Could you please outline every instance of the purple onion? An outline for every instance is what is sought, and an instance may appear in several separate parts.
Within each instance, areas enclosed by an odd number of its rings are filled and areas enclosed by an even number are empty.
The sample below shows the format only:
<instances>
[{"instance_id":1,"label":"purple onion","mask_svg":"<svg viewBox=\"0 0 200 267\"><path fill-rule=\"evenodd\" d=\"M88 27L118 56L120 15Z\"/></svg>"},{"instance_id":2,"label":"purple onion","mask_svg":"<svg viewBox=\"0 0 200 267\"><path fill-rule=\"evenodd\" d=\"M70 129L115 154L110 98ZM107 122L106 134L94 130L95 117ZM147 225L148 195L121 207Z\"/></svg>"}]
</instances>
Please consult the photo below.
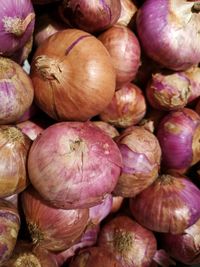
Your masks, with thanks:
<instances>
[{"instance_id":1,"label":"purple onion","mask_svg":"<svg viewBox=\"0 0 200 267\"><path fill-rule=\"evenodd\" d=\"M186 108L176 111L172 111L163 118L158 126L157 133L156 134L160 144L162 152L162 163L163 167L167 172L171 172L184 173L193 165L197 163L200 159L200 117L193 109Z\"/></svg>"},{"instance_id":2,"label":"purple onion","mask_svg":"<svg viewBox=\"0 0 200 267\"><path fill-rule=\"evenodd\" d=\"M31 37L34 31L35 15L33 7L31 0L20 0L16 1L10 0L1 0L0 19L0 28L1 32L0 43L0 53L7 56L12 54L16 51L23 47L28 41Z\"/></svg>"},{"instance_id":3,"label":"purple onion","mask_svg":"<svg viewBox=\"0 0 200 267\"><path fill-rule=\"evenodd\" d=\"M117 129L112 125L106 122L102 121L92 121L92 123L93 123L101 129L106 133L112 138L114 138L120 135L119 134L119 133Z\"/></svg>"},{"instance_id":4,"label":"purple onion","mask_svg":"<svg viewBox=\"0 0 200 267\"><path fill-rule=\"evenodd\" d=\"M193 1L165 0L146 0L139 10L137 17L137 29L140 41L143 48L147 55L167 68L175 70L184 70L200 62L200 37L199 33L200 15L198 7L198 4Z\"/></svg>"}]
</instances>

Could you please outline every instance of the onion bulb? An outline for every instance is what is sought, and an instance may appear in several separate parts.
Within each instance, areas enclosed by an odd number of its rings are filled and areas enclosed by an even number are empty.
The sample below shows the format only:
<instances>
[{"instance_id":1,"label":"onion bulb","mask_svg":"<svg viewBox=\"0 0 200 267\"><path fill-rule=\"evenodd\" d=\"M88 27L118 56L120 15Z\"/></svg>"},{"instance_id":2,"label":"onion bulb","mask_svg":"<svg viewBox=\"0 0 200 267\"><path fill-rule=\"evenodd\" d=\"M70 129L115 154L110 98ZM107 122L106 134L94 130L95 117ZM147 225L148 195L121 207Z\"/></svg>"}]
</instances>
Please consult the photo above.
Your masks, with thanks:
<instances>
[{"instance_id":1,"label":"onion bulb","mask_svg":"<svg viewBox=\"0 0 200 267\"><path fill-rule=\"evenodd\" d=\"M120 135L119 134L119 133L117 129L112 125L106 122L100 120L98 121L92 121L92 123L93 123L98 127L104 131L106 133L112 138L114 138Z\"/></svg>"}]
</instances>

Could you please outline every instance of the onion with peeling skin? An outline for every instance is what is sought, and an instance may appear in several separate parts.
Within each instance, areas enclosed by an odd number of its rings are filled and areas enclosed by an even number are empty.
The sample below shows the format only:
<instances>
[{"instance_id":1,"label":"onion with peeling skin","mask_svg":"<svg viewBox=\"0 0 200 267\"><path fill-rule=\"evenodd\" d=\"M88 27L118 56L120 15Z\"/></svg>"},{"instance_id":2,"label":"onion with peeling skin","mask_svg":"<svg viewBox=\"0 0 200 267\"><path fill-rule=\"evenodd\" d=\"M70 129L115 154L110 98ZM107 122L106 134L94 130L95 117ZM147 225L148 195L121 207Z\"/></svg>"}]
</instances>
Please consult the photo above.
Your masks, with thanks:
<instances>
[{"instance_id":1,"label":"onion with peeling skin","mask_svg":"<svg viewBox=\"0 0 200 267\"><path fill-rule=\"evenodd\" d=\"M112 59L113 64L117 75L116 80L116 89L118 89L127 83L131 82L135 77L137 73L138 69L140 65L140 61L141 51L139 42L136 36L133 31L131 31L128 27L120 25L114 25L114 26L105 31L98 36L98 39L101 41L108 51Z\"/></svg>"},{"instance_id":2,"label":"onion with peeling skin","mask_svg":"<svg viewBox=\"0 0 200 267\"><path fill-rule=\"evenodd\" d=\"M177 176L162 174L157 178L155 182L135 197L130 199L130 208L131 212L134 217L140 224L149 229L153 231L166 233L179 234L183 233L185 229L189 227L195 223L200 217L200 208L199 204L200 198L200 190L186 177L175 175Z\"/></svg>"},{"instance_id":3,"label":"onion with peeling skin","mask_svg":"<svg viewBox=\"0 0 200 267\"><path fill-rule=\"evenodd\" d=\"M51 207L32 187L27 190L23 191L21 196L22 204L23 209L28 227L32 240L34 245L39 246L48 250L53 251L61 251L65 250L73 245L80 240L83 233L87 225L89 214L88 209L76 209L67 210L55 208Z\"/></svg>"},{"instance_id":4,"label":"onion with peeling skin","mask_svg":"<svg viewBox=\"0 0 200 267\"><path fill-rule=\"evenodd\" d=\"M162 153L162 167L165 172L172 173L184 173L192 166L197 163L200 159L200 117L193 109L185 108L177 111L172 111L168 114L162 118L161 122L159 123L156 135L159 141L161 147Z\"/></svg>"},{"instance_id":5,"label":"onion with peeling skin","mask_svg":"<svg viewBox=\"0 0 200 267\"><path fill-rule=\"evenodd\" d=\"M93 123L98 127L104 131L106 133L112 138L114 138L120 135L119 134L119 133L117 129L112 125L106 122L102 121L92 121L92 123Z\"/></svg>"},{"instance_id":6,"label":"onion with peeling skin","mask_svg":"<svg viewBox=\"0 0 200 267\"><path fill-rule=\"evenodd\" d=\"M184 70L200 62L200 50L199 46L200 38L199 33L200 16L198 3L180 0L169 0L165 1L161 0L153 1L155 0L147 0L140 8L137 15L137 31L142 46L147 55L167 68L175 70Z\"/></svg>"},{"instance_id":7,"label":"onion with peeling skin","mask_svg":"<svg viewBox=\"0 0 200 267\"><path fill-rule=\"evenodd\" d=\"M127 216L117 216L104 225L100 231L98 241L98 245L103 248L112 253L115 257L120 263L122 267L131 267L135 266L148 267L152 260L157 248L157 244L156 239L154 235L150 230L146 229L133 220Z\"/></svg>"},{"instance_id":8,"label":"onion with peeling skin","mask_svg":"<svg viewBox=\"0 0 200 267\"><path fill-rule=\"evenodd\" d=\"M121 11L120 16L116 23L117 24L125 26L129 26L133 19L136 14L137 10L138 10L136 6L133 2L132 0L120 0L121 4Z\"/></svg>"},{"instance_id":9,"label":"onion with peeling skin","mask_svg":"<svg viewBox=\"0 0 200 267\"><path fill-rule=\"evenodd\" d=\"M110 103L99 115L101 120L109 123L119 128L126 128L132 125L135 125L140 122L145 115L146 111L146 102L143 93L140 88L135 85L131 83L130 83L123 85L120 89L116 91L113 98Z\"/></svg>"},{"instance_id":10,"label":"onion with peeling skin","mask_svg":"<svg viewBox=\"0 0 200 267\"><path fill-rule=\"evenodd\" d=\"M118 137L115 140L120 150L122 157L122 170L117 184L114 190L114 194L124 197L132 197L136 195L152 184L158 176L159 168L160 170L161 153L161 149L158 141L155 135L142 127L137 126L133 126L128 128Z\"/></svg>"}]
</instances>

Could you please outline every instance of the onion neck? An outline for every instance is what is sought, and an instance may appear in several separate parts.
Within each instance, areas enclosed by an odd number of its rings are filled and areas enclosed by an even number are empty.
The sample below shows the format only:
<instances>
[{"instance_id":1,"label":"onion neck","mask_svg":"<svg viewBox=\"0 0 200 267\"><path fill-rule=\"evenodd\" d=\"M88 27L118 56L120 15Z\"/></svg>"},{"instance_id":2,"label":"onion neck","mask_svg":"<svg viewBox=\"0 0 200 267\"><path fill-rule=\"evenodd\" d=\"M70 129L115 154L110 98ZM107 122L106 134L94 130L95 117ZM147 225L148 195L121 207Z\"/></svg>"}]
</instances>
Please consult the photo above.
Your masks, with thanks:
<instances>
[{"instance_id":1,"label":"onion neck","mask_svg":"<svg viewBox=\"0 0 200 267\"><path fill-rule=\"evenodd\" d=\"M34 244L38 244L44 239L44 235L40 230L36 224L29 223L28 226L29 232L30 232L33 243Z\"/></svg>"},{"instance_id":2,"label":"onion neck","mask_svg":"<svg viewBox=\"0 0 200 267\"><path fill-rule=\"evenodd\" d=\"M23 142L24 138L23 134L22 133L18 128L14 127L5 127L7 128L2 128L2 134L8 141L13 142Z\"/></svg>"},{"instance_id":3,"label":"onion neck","mask_svg":"<svg viewBox=\"0 0 200 267\"><path fill-rule=\"evenodd\" d=\"M36 256L35 256L31 253L23 253L23 254L19 256L15 262L15 266L18 267L42 267L39 261Z\"/></svg>"},{"instance_id":4,"label":"onion neck","mask_svg":"<svg viewBox=\"0 0 200 267\"><path fill-rule=\"evenodd\" d=\"M159 180L162 184L163 185L168 185L173 184L174 179L173 176L166 174L162 175L161 175L159 179Z\"/></svg>"},{"instance_id":5,"label":"onion neck","mask_svg":"<svg viewBox=\"0 0 200 267\"><path fill-rule=\"evenodd\" d=\"M115 233L114 240L114 247L121 255L125 255L130 250L133 245L133 238L131 234L127 232L123 231L118 231Z\"/></svg>"}]
</instances>

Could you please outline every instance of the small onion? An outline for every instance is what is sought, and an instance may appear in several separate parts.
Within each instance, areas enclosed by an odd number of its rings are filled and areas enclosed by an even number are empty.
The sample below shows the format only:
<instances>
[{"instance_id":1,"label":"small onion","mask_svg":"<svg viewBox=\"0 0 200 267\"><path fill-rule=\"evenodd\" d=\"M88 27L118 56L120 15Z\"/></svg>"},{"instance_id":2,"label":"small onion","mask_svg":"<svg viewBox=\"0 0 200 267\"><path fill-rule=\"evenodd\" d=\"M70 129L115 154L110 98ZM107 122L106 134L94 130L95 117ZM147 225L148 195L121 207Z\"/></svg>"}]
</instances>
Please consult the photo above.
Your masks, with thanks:
<instances>
[{"instance_id":1,"label":"small onion","mask_svg":"<svg viewBox=\"0 0 200 267\"><path fill-rule=\"evenodd\" d=\"M116 141L120 150L122 157L122 170L117 184L114 190L115 195L119 195L125 197L132 197L139 193L153 183L158 176L160 166L161 156L161 149L158 141L154 134L150 132L142 127L134 126L126 129L120 136L116 138Z\"/></svg>"},{"instance_id":2,"label":"small onion","mask_svg":"<svg viewBox=\"0 0 200 267\"><path fill-rule=\"evenodd\" d=\"M33 188L29 188L28 190L23 191L21 196L22 204L23 209L28 227L33 243L34 244L41 247L51 251L60 251L65 250L70 247L78 241L81 237L87 224L89 214L88 209L81 209L71 210L57 209L52 207L47 204Z\"/></svg>"},{"instance_id":3,"label":"small onion","mask_svg":"<svg viewBox=\"0 0 200 267\"><path fill-rule=\"evenodd\" d=\"M184 230L196 222L200 217L200 208L199 204L200 198L200 191L188 178L181 176L175 176L163 174L159 176L154 183L144 190L139 194L135 197L130 199L130 207L132 214L137 221L142 225L147 228L154 231L168 233L176 234L183 233Z\"/></svg>"},{"instance_id":4,"label":"small onion","mask_svg":"<svg viewBox=\"0 0 200 267\"><path fill-rule=\"evenodd\" d=\"M116 75L109 55L106 49L96 37L86 32L76 29L67 29L56 33L43 42L38 48L34 56L31 67L31 75L35 91L35 100L39 107L51 117L57 120L68 120L85 121L98 114L110 103L114 94L115 88Z\"/></svg>"},{"instance_id":5,"label":"small onion","mask_svg":"<svg viewBox=\"0 0 200 267\"><path fill-rule=\"evenodd\" d=\"M33 121L28 120L17 124L16 126L21 129L22 132L26 135L33 141L37 138L37 137L45 128L45 126Z\"/></svg>"},{"instance_id":6,"label":"small onion","mask_svg":"<svg viewBox=\"0 0 200 267\"><path fill-rule=\"evenodd\" d=\"M28 154L31 144L31 140L24 134L23 134L21 130L14 126L2 125L0 128L0 163L1 161L0 170L0 197L7 197L13 195L13 194L22 192L27 186L29 182L27 173L26 166Z\"/></svg>"},{"instance_id":7,"label":"small onion","mask_svg":"<svg viewBox=\"0 0 200 267\"><path fill-rule=\"evenodd\" d=\"M99 247L89 247L89 248L81 250L72 260L69 265L69 267L103 267L101 266L108 267L121 267L121 265L114 257L112 253L108 252L105 248Z\"/></svg>"},{"instance_id":8,"label":"small onion","mask_svg":"<svg viewBox=\"0 0 200 267\"><path fill-rule=\"evenodd\" d=\"M60 122L53 125L44 130L38 138L34 141L29 153L28 164L28 169L30 180L33 185L43 197L56 207L69 209L78 208L89 207L100 204L107 195L112 192L117 182L121 169L121 154L115 142L103 131L96 126L91 122Z\"/></svg>"},{"instance_id":9,"label":"small onion","mask_svg":"<svg viewBox=\"0 0 200 267\"><path fill-rule=\"evenodd\" d=\"M200 37L198 33L199 30L200 16L198 4L193 1L167 0L166 1L160 0L146 0L139 10L137 16L137 30L142 47L148 56L168 68L175 70L184 70L200 62L200 46L199 48Z\"/></svg>"},{"instance_id":10,"label":"small onion","mask_svg":"<svg viewBox=\"0 0 200 267\"><path fill-rule=\"evenodd\" d=\"M119 211L123 203L124 199L123 197L119 196L113 196L113 202L111 210L111 213L115 213L115 212Z\"/></svg>"},{"instance_id":11,"label":"small onion","mask_svg":"<svg viewBox=\"0 0 200 267\"><path fill-rule=\"evenodd\" d=\"M31 105L33 100L33 95L34 89L30 78L24 71L20 65L13 61L7 58L0 57L0 73L1 71L0 78L0 124L8 124L16 122Z\"/></svg>"},{"instance_id":12,"label":"small onion","mask_svg":"<svg viewBox=\"0 0 200 267\"><path fill-rule=\"evenodd\" d=\"M136 6L133 2L132 0L120 0L121 2L121 11L120 16L116 23L120 25L127 26L131 23L133 19L136 14L137 10L138 10Z\"/></svg>"},{"instance_id":13,"label":"small onion","mask_svg":"<svg viewBox=\"0 0 200 267\"><path fill-rule=\"evenodd\" d=\"M119 134L119 133L117 129L112 125L106 122L102 121L92 121L92 123L93 123L98 127L104 131L106 133L112 138L114 138L120 135Z\"/></svg>"},{"instance_id":14,"label":"small onion","mask_svg":"<svg viewBox=\"0 0 200 267\"><path fill-rule=\"evenodd\" d=\"M172 111L163 118L158 126L157 133L157 137L159 141L162 151L162 159L163 169L168 172L185 173L189 168L200 160L200 117L193 109L186 108L176 111Z\"/></svg>"},{"instance_id":15,"label":"small onion","mask_svg":"<svg viewBox=\"0 0 200 267\"><path fill-rule=\"evenodd\" d=\"M130 218L126 216L117 216L104 225L100 231L98 241L98 245L103 248L112 253L115 257L120 263L122 267L132 267L134 266L149 267L150 264L156 251L157 245L156 239L153 234L150 230L146 229Z\"/></svg>"},{"instance_id":16,"label":"small onion","mask_svg":"<svg viewBox=\"0 0 200 267\"><path fill-rule=\"evenodd\" d=\"M19 231L20 225L20 217L18 211L14 205L6 200L0 199L0 227L1 231L0 240L0 264L2 267L2 264L6 262L11 256L15 247Z\"/></svg>"},{"instance_id":17,"label":"small onion","mask_svg":"<svg viewBox=\"0 0 200 267\"><path fill-rule=\"evenodd\" d=\"M168 234L162 234L159 236L161 243L162 246L170 255L172 257L178 261L185 264L191 265L200 263L200 218L197 222L185 230L184 233L175 235L167 233Z\"/></svg>"},{"instance_id":18,"label":"small onion","mask_svg":"<svg viewBox=\"0 0 200 267\"><path fill-rule=\"evenodd\" d=\"M10 0L1 0L0 19L1 38L0 47L0 54L6 56L13 54L17 50L23 47L27 42L30 38L33 33L35 20L35 15L33 7L31 0L20 0L16 1Z\"/></svg>"},{"instance_id":19,"label":"small onion","mask_svg":"<svg viewBox=\"0 0 200 267\"><path fill-rule=\"evenodd\" d=\"M102 121L108 122L116 127L121 128L126 128L132 125L134 125L140 122L145 115L146 111L146 103L145 98L141 89L132 83L128 83L128 84L123 85L120 89L116 91L112 100L108 106L99 114Z\"/></svg>"},{"instance_id":20,"label":"small onion","mask_svg":"<svg viewBox=\"0 0 200 267\"><path fill-rule=\"evenodd\" d=\"M81 29L88 32L92 33L102 31L112 26L116 23L119 18L121 10L121 4L120 0L107 0L99 1L89 0L91 1L85 0L63 0L59 8L59 11L61 19L68 24L72 25L72 27Z\"/></svg>"}]
</instances>

